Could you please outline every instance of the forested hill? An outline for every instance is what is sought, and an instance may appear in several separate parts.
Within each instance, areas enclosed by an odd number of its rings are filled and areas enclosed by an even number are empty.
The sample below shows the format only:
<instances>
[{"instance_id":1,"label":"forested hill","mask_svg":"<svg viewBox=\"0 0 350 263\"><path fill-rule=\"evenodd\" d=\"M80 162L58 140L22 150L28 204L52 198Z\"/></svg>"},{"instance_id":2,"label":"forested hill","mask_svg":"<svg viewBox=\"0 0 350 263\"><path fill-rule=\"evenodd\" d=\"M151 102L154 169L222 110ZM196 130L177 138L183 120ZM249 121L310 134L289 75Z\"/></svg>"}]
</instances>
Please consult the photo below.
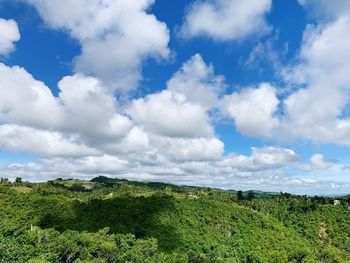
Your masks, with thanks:
<instances>
[{"instance_id":1,"label":"forested hill","mask_svg":"<svg viewBox=\"0 0 350 263\"><path fill-rule=\"evenodd\" d=\"M350 196L336 198L341 204L334 205L335 198L298 196L282 193L238 192L196 187L184 187L158 183L144 183L98 177L90 181L66 180L58 180L35 184L22 182L19 178L14 184L2 179L0 185L0 262L128 262L132 263L143 262L279 262L350 262Z\"/></svg>"}]
</instances>

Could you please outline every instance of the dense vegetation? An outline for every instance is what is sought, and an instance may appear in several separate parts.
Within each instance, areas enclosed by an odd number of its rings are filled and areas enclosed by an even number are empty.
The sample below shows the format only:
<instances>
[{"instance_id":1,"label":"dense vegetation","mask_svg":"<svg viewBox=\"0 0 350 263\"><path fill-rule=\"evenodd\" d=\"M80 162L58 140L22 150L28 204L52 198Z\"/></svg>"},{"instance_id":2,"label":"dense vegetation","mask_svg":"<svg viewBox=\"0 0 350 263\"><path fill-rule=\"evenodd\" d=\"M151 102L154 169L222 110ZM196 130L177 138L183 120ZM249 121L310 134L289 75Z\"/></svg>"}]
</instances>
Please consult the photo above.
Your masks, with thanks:
<instances>
[{"instance_id":1,"label":"dense vegetation","mask_svg":"<svg viewBox=\"0 0 350 263\"><path fill-rule=\"evenodd\" d=\"M156 262L350 262L350 196L339 198L341 204L333 206L334 198L295 196L283 193L277 194L266 194L258 192L236 192L205 188L183 187L158 183L143 183L97 177L90 182L74 180L58 180L35 184L22 182L19 178L14 184L2 179L0 185L0 262L147 262L151 263Z\"/></svg>"}]
</instances>

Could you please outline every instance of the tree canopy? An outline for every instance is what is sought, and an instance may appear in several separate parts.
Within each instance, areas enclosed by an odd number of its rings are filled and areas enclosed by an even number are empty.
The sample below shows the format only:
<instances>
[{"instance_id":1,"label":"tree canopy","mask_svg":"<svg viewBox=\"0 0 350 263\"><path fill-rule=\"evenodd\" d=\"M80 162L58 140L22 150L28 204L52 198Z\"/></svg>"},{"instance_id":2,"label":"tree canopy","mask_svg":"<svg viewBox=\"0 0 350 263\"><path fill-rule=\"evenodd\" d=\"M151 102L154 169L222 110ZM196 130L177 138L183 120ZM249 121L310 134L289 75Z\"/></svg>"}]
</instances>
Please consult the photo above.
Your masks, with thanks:
<instances>
[{"instance_id":1,"label":"tree canopy","mask_svg":"<svg viewBox=\"0 0 350 263\"><path fill-rule=\"evenodd\" d=\"M7 179L0 182L0 262L163 262L350 262L350 223L349 196L337 197L341 205L333 205L334 198L298 196L282 193L267 194L255 192L238 192L204 188L171 185L160 183L145 183L99 177L91 181L65 180L61 179L48 182L35 184L24 182L9 183ZM187 193L195 193L195 198Z\"/></svg>"}]
</instances>

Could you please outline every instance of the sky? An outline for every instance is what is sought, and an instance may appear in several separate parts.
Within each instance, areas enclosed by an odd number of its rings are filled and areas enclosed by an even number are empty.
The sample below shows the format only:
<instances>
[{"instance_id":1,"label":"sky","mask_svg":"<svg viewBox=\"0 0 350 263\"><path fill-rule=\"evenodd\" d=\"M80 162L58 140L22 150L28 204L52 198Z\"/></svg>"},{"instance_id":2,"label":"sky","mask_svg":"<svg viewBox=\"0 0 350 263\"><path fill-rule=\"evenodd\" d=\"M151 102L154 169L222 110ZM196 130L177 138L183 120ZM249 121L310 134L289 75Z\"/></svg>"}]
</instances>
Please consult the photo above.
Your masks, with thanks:
<instances>
[{"instance_id":1,"label":"sky","mask_svg":"<svg viewBox=\"0 0 350 263\"><path fill-rule=\"evenodd\" d=\"M229 0L0 0L0 176L12 179L19 177L34 182L62 178L90 179L100 175L135 180L156 181L230 189L276 191L313 195L350 194L350 2L345 0L259 0L255 1Z\"/></svg>"}]
</instances>

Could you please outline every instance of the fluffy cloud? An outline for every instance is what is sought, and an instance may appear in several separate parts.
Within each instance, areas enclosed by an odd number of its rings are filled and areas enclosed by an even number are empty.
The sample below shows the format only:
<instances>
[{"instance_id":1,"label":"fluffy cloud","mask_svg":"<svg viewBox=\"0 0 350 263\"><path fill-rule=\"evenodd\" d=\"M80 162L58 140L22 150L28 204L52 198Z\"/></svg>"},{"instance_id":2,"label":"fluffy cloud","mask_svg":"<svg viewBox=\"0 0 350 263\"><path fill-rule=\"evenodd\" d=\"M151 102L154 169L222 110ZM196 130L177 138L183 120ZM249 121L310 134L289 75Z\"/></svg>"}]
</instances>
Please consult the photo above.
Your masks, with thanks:
<instances>
[{"instance_id":1,"label":"fluffy cloud","mask_svg":"<svg viewBox=\"0 0 350 263\"><path fill-rule=\"evenodd\" d=\"M203 108L208 109L214 108L219 106L219 96L222 94L226 87L223 76L216 76L212 65L206 65L202 58L199 54L195 54L190 60L183 64L180 70L172 76L172 77L167 83L167 88L172 91L181 93L181 94L185 95L188 100L194 103L200 104Z\"/></svg>"},{"instance_id":2,"label":"fluffy cloud","mask_svg":"<svg viewBox=\"0 0 350 263\"><path fill-rule=\"evenodd\" d=\"M243 171L256 171L268 169L277 168L294 165L301 159L293 150L284 148L268 147L263 148L252 148L252 154L249 156L232 154L222 161L221 164L223 166L230 166Z\"/></svg>"},{"instance_id":3,"label":"fluffy cloud","mask_svg":"<svg viewBox=\"0 0 350 263\"><path fill-rule=\"evenodd\" d=\"M223 109L228 115L234 119L237 130L244 134L252 136L270 136L274 128L278 127L278 118L274 116L278 108L279 100L277 97L275 88L268 84L262 84L257 88L248 88L242 89L239 93L235 92L230 95L225 96L223 104L224 104Z\"/></svg>"},{"instance_id":4,"label":"fluffy cloud","mask_svg":"<svg viewBox=\"0 0 350 263\"><path fill-rule=\"evenodd\" d=\"M12 151L16 151L32 153L44 157L52 156L71 157L77 157L87 155L95 155L99 152L80 143L73 137L67 138L56 132L52 132L16 125L4 125L0 125L0 148Z\"/></svg>"},{"instance_id":5,"label":"fluffy cloud","mask_svg":"<svg viewBox=\"0 0 350 263\"><path fill-rule=\"evenodd\" d=\"M60 91L58 97L54 97L48 87L43 83L34 79L26 70L17 66L9 67L0 63L0 121L10 123L42 129L59 131L65 133L76 134L86 141L86 142L95 146L101 145L105 141L114 141L123 139L133 127L133 123L126 117L117 112L117 103L115 99L97 79L78 74L73 76L64 77L58 84Z\"/></svg>"},{"instance_id":6,"label":"fluffy cloud","mask_svg":"<svg viewBox=\"0 0 350 263\"><path fill-rule=\"evenodd\" d=\"M224 151L224 146L223 142L216 138L191 138L193 139L185 138L176 138L156 137L153 145L157 145L160 152L169 156L177 161L210 161L217 160L221 159Z\"/></svg>"},{"instance_id":7,"label":"fluffy cloud","mask_svg":"<svg viewBox=\"0 0 350 263\"><path fill-rule=\"evenodd\" d=\"M1 107L0 121L10 124L2 127L3 131L1 143L2 148L13 151L23 151L42 156L71 156L78 155L79 147L83 156L89 154L98 155L105 154L120 155L124 154L133 159L138 153L147 154L152 152L159 156L179 161L196 160L215 160L222 157L224 145L220 140L216 139L205 109L199 104L189 102L185 96L177 92L166 90L157 94L153 94L141 99L132 101L129 110L132 120L123 115L123 108L119 106L114 96L98 79L80 74L65 77L58 83L59 91L58 96L54 97L48 87L43 83L34 79L27 71L17 66L11 67L0 64L0 95L0 103ZM34 148L37 143L40 147Z\"/></svg>"},{"instance_id":8,"label":"fluffy cloud","mask_svg":"<svg viewBox=\"0 0 350 263\"><path fill-rule=\"evenodd\" d=\"M343 112L346 110L350 97L350 76L348 73L350 70L350 41L348 36L350 35L350 17L343 17L329 24L316 27L310 25L305 32L301 50L299 63L290 68L286 74L286 80L294 85L303 86L305 87L291 94L284 102L284 108L285 114L281 131L285 136L300 137L323 143L336 143L350 145L350 120L343 116Z\"/></svg>"},{"instance_id":9,"label":"fluffy cloud","mask_svg":"<svg viewBox=\"0 0 350 263\"><path fill-rule=\"evenodd\" d=\"M237 130L246 135L270 137L276 138L280 141L286 141L304 139L319 143L334 143L350 146L350 120L348 116L350 96L350 62L350 37L350 17L346 11L349 5L343 1L311 1L305 0L299 2L304 6L318 12L327 12L327 19L316 25L308 25L305 30L299 53L294 63L284 67L277 63L280 72L287 87L292 88L286 93L281 95L281 104L273 88L243 89L240 93L236 92L231 95L225 97L223 109L225 113L234 119ZM253 51L250 63L254 60L255 52L258 56L265 51L260 45Z\"/></svg>"},{"instance_id":10,"label":"fluffy cloud","mask_svg":"<svg viewBox=\"0 0 350 263\"><path fill-rule=\"evenodd\" d=\"M57 122L60 122L61 118L61 107L56 98L54 97L49 89L43 82L35 80L26 70L18 66L10 67L0 63L0 121L7 122L41 128L49 129L55 127Z\"/></svg>"},{"instance_id":11,"label":"fluffy cloud","mask_svg":"<svg viewBox=\"0 0 350 263\"><path fill-rule=\"evenodd\" d=\"M251 157L254 161L255 165L266 168L279 167L281 167L295 163L300 159L299 157L293 150L284 148L268 147L264 147L266 148L252 148L252 155Z\"/></svg>"},{"instance_id":12,"label":"fluffy cloud","mask_svg":"<svg viewBox=\"0 0 350 263\"><path fill-rule=\"evenodd\" d=\"M334 164L329 161L321 154L313 154L310 159L310 163L307 167L307 170L324 169L330 168L330 167Z\"/></svg>"},{"instance_id":13,"label":"fluffy cloud","mask_svg":"<svg viewBox=\"0 0 350 263\"><path fill-rule=\"evenodd\" d=\"M270 28L266 23L265 16L270 10L271 6L271 0L252 1L238 0L208 0L204 1L195 1L189 8L184 20L185 20L181 30L182 34L186 37L207 36L219 41L233 40L237 40L245 38L253 34L262 34L268 32Z\"/></svg>"},{"instance_id":14,"label":"fluffy cloud","mask_svg":"<svg viewBox=\"0 0 350 263\"><path fill-rule=\"evenodd\" d=\"M215 135L206 112L214 106L191 99L190 93L186 93L186 87L193 88L185 78L191 79L189 72L194 72L203 90L214 91L216 99L220 101L221 77L217 82L211 68L207 66L197 54L168 82L168 89L131 102L128 111L132 119L123 116L123 108L119 107L112 93L97 79L80 74L64 77L58 84L60 91L57 97L53 96L48 88L43 83L36 80L22 68L2 66L3 93L7 96L0 104L3 106L1 120L12 124L3 124L0 128L0 148L12 151L30 152L41 157L37 162L25 164L12 164L2 169L1 176L20 176L37 180L59 177L68 170L67 176L87 178L100 174L136 179L166 180L176 183L194 183L199 181L203 184L225 186L225 181L234 178L262 176L262 170L279 168L292 165L299 159L292 150L270 147L259 149L254 147L251 156L230 154L224 157L224 144ZM42 119L42 112L49 113L53 120L47 123L48 118ZM31 119L23 115L32 109ZM27 101L19 95L36 98ZM176 90L179 82L184 89ZM12 105L10 111L5 109Z\"/></svg>"},{"instance_id":15,"label":"fluffy cloud","mask_svg":"<svg viewBox=\"0 0 350 263\"><path fill-rule=\"evenodd\" d=\"M12 20L7 20L0 18L0 55L7 55L14 50L14 43L20 39L20 33L16 21Z\"/></svg>"},{"instance_id":16,"label":"fluffy cloud","mask_svg":"<svg viewBox=\"0 0 350 263\"><path fill-rule=\"evenodd\" d=\"M60 124L60 128L66 131L75 132L83 136L91 143L95 143L99 144L104 141L117 140L126 136L133 126L132 122L126 117L117 113L117 103L114 97L107 90L96 78L88 77L80 74L63 78L58 84L61 91L58 98L63 107L64 121Z\"/></svg>"},{"instance_id":17,"label":"fluffy cloud","mask_svg":"<svg viewBox=\"0 0 350 263\"><path fill-rule=\"evenodd\" d=\"M117 140L110 140L103 143L103 149L107 152L112 154L139 153L144 153L151 148L150 141L148 134L138 127L134 126L129 132L125 134L125 136L121 141Z\"/></svg>"},{"instance_id":18,"label":"fluffy cloud","mask_svg":"<svg viewBox=\"0 0 350 263\"><path fill-rule=\"evenodd\" d=\"M172 137L199 137L203 136L205 137L212 136L213 130L208 121L208 117L205 110L199 105L188 102L184 95L166 90L165 90L160 93L149 95L145 98L142 98L134 101L128 111L134 120L144 126L146 130L162 135Z\"/></svg>"},{"instance_id":19,"label":"fluffy cloud","mask_svg":"<svg viewBox=\"0 0 350 263\"><path fill-rule=\"evenodd\" d=\"M86 156L78 158L48 158L42 159L41 164L46 166L50 166L52 171L59 171L65 169L64 167L72 173L83 174L86 176L93 176L97 174L115 174L119 173L124 172L129 168L129 163L127 160L123 160L115 156L104 154L99 156Z\"/></svg>"},{"instance_id":20,"label":"fluffy cloud","mask_svg":"<svg viewBox=\"0 0 350 263\"><path fill-rule=\"evenodd\" d=\"M142 78L141 69L142 61L148 58L167 58L169 54L168 44L169 40L169 33L166 25L158 20L155 16L147 12L149 8L154 2L154 0L136 0L132 1L126 0L70 0L66 1L56 0L49 1L41 0L25 0L30 4L35 6L41 16L49 27L56 29L62 29L67 31L71 36L79 41L81 45L81 54L74 61L76 71L94 75L101 79L110 86L124 90L135 89L139 80Z\"/></svg>"}]
</instances>

